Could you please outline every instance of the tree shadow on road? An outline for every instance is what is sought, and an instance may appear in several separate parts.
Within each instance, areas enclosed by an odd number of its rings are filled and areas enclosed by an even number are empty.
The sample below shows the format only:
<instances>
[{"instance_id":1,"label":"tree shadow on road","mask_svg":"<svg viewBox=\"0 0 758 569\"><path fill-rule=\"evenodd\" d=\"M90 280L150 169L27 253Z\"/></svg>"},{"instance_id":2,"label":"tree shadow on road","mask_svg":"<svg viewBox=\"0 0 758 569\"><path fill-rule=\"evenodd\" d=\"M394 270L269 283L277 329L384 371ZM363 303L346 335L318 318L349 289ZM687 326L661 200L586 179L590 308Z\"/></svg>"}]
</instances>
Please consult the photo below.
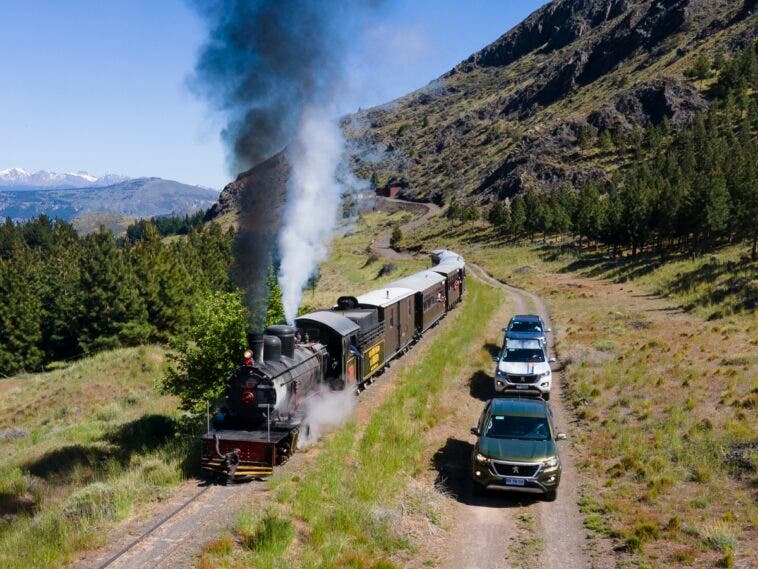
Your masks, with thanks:
<instances>
[{"instance_id":1,"label":"tree shadow on road","mask_svg":"<svg viewBox=\"0 0 758 569\"><path fill-rule=\"evenodd\" d=\"M470 442L449 437L444 446L437 451L432 458L433 465L437 472L436 484L444 489L459 502L469 505L499 508L505 508L520 507L540 501L539 496L535 495L493 490L480 493L473 492L470 474L473 446Z\"/></svg>"}]
</instances>

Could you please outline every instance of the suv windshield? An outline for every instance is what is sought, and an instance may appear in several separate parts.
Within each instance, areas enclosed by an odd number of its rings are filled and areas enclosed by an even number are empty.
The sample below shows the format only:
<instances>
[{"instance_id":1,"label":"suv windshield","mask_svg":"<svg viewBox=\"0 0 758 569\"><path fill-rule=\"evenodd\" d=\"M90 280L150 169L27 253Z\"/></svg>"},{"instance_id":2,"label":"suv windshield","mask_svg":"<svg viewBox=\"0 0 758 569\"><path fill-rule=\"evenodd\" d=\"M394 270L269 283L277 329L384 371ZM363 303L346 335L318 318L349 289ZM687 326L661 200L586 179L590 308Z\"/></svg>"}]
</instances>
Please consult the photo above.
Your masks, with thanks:
<instances>
[{"instance_id":1,"label":"suv windshield","mask_svg":"<svg viewBox=\"0 0 758 569\"><path fill-rule=\"evenodd\" d=\"M485 432L486 437L502 439L509 439L532 440L541 441L548 440L550 435L549 427L546 418L538 417L508 416L504 415L492 415L487 424Z\"/></svg>"},{"instance_id":2,"label":"suv windshield","mask_svg":"<svg viewBox=\"0 0 758 569\"><path fill-rule=\"evenodd\" d=\"M506 338L506 347L509 349L520 349L541 350L542 346L540 340L534 339L518 339Z\"/></svg>"},{"instance_id":3,"label":"suv windshield","mask_svg":"<svg viewBox=\"0 0 758 569\"><path fill-rule=\"evenodd\" d=\"M535 321L513 321L509 329L510 331L519 332L542 332L542 327L539 322Z\"/></svg>"},{"instance_id":4,"label":"suv windshield","mask_svg":"<svg viewBox=\"0 0 758 569\"><path fill-rule=\"evenodd\" d=\"M543 349L530 349L512 348L509 346L504 352L502 361L509 362L543 362L545 361Z\"/></svg>"}]
</instances>

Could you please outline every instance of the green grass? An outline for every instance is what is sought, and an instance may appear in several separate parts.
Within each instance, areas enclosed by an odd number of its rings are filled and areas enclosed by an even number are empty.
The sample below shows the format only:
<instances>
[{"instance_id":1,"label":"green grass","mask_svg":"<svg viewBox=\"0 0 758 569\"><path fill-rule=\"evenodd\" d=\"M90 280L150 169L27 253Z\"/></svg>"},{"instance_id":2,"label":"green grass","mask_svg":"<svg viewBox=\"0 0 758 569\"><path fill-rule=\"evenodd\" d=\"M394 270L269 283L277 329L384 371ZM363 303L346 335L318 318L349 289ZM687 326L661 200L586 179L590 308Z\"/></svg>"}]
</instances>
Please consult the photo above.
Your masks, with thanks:
<instances>
[{"instance_id":1,"label":"green grass","mask_svg":"<svg viewBox=\"0 0 758 569\"><path fill-rule=\"evenodd\" d=\"M0 567L27 568L56 567L71 561L79 551L103 545L104 530L133 513L135 505L159 498L184 478L188 442L176 437L176 400L158 394L155 386L163 372L165 355L163 349L153 345L102 353L47 373L24 375L0 382L0 430L15 429L16 437L0 441L0 451L4 458L0 470L0 512L8 521L0 521Z\"/></svg>"},{"instance_id":2,"label":"green grass","mask_svg":"<svg viewBox=\"0 0 758 569\"><path fill-rule=\"evenodd\" d=\"M255 548L236 547L231 555L214 553L206 549L201 566L232 565L236 563L259 567L297 566L308 568L324 568L337 566L375 568L397 566L395 559L414 546L395 526L397 502L412 478L419 475L427 466L424 436L447 412L438 405L443 393L458 377L456 371L466 365L473 353L478 353L485 328L503 299L500 292L470 280L468 296L454 322L440 334L416 363L402 369L393 390L373 413L362 431L353 420L343 425L325 441L314 464L296 476L280 474L271 481L278 511L272 516L289 521L298 528L297 537L282 558L274 559ZM242 535L250 530L237 530L239 542L245 543ZM256 520L247 526L260 526Z\"/></svg>"}]
</instances>

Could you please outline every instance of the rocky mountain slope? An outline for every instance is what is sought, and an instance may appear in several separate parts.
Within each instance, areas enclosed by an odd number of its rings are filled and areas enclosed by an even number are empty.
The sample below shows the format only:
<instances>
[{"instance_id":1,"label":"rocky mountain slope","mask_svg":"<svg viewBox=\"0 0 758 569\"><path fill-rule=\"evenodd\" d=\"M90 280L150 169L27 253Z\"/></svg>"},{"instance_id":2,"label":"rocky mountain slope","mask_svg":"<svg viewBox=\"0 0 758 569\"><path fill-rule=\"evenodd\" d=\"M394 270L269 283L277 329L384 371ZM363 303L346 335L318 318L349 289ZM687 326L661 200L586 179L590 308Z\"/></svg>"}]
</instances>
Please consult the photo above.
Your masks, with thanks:
<instances>
[{"instance_id":1,"label":"rocky mountain slope","mask_svg":"<svg viewBox=\"0 0 758 569\"><path fill-rule=\"evenodd\" d=\"M92 212L109 212L131 217L150 217L180 213L187 213L202 209L206 209L213 205L218 197L218 192L212 189L184 184L159 178L137 178L104 187L94 187L54 189L41 188L0 188L0 219L7 217L17 220L29 219L44 213L52 218L59 218L67 220Z\"/></svg>"},{"instance_id":2,"label":"rocky mountain slope","mask_svg":"<svg viewBox=\"0 0 758 569\"><path fill-rule=\"evenodd\" d=\"M719 48L727 53L747 45L757 36L756 0L557 0L536 11L526 20L428 86L391 103L353 115L344 121L345 130L355 149L355 168L365 178L376 172L380 184L394 179L403 183L407 197L422 198L436 194L479 194L482 200L510 196L529 187L541 189L608 175L608 166L583 158L576 145L579 127L590 123L598 129L617 127L628 128L668 117L674 125L689 122L697 111L707 108L707 99L699 92L704 86L685 79L684 73L702 52L711 58Z\"/></svg>"},{"instance_id":3,"label":"rocky mountain slope","mask_svg":"<svg viewBox=\"0 0 758 569\"><path fill-rule=\"evenodd\" d=\"M685 73L702 53L712 58L719 49L728 54L758 39L758 0L555 0L533 13L526 20L425 87L392 102L345 117L342 122L354 168L360 178L374 178L380 186L393 181L403 187L402 197L428 200L437 194L475 197L480 203L509 197L530 187L540 190L609 176L619 164L580 152L577 139L580 130L591 125L596 129L627 129L668 118L674 126L686 123L708 106L707 83L688 80ZM224 190L214 215L234 210L247 190L268 186L264 179L271 166L265 163L244 173Z\"/></svg>"}]
</instances>

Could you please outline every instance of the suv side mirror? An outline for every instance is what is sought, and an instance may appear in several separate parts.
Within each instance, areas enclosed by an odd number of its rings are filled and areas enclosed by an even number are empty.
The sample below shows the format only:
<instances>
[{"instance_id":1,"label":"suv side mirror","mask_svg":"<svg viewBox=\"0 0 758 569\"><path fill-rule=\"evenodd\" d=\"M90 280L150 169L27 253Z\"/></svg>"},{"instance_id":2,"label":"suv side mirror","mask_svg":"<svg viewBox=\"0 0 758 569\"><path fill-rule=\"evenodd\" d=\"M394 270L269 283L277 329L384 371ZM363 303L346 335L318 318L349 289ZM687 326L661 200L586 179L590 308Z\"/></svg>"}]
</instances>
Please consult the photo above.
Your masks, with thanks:
<instances>
[{"instance_id":1,"label":"suv side mirror","mask_svg":"<svg viewBox=\"0 0 758 569\"><path fill-rule=\"evenodd\" d=\"M564 433L557 433L556 437L555 438L556 441L566 440L567 439L567 435Z\"/></svg>"},{"instance_id":2,"label":"suv side mirror","mask_svg":"<svg viewBox=\"0 0 758 569\"><path fill-rule=\"evenodd\" d=\"M499 363L499 357L497 356L492 356L492 361L497 363L498 361Z\"/></svg>"},{"instance_id":3,"label":"suv side mirror","mask_svg":"<svg viewBox=\"0 0 758 569\"><path fill-rule=\"evenodd\" d=\"M548 359L548 363L555 363L557 361L555 357L551 357Z\"/></svg>"},{"instance_id":4,"label":"suv side mirror","mask_svg":"<svg viewBox=\"0 0 758 569\"><path fill-rule=\"evenodd\" d=\"M479 436L479 431L477 427L472 427L470 431L472 435Z\"/></svg>"},{"instance_id":5,"label":"suv side mirror","mask_svg":"<svg viewBox=\"0 0 758 569\"><path fill-rule=\"evenodd\" d=\"M551 328L547 328L546 331L547 333L551 333L552 331L552 329Z\"/></svg>"}]
</instances>

